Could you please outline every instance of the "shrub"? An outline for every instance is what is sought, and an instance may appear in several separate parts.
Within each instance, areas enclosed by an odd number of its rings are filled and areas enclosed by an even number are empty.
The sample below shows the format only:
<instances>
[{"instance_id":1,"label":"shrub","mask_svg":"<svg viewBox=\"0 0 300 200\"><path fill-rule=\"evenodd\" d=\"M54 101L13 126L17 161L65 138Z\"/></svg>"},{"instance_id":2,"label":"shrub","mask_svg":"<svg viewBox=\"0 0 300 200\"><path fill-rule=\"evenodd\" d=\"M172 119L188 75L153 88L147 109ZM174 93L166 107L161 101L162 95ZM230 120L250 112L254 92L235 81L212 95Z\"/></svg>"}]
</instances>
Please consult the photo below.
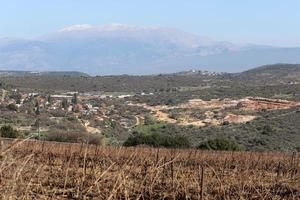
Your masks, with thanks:
<instances>
[{"instance_id":1,"label":"shrub","mask_svg":"<svg viewBox=\"0 0 300 200\"><path fill-rule=\"evenodd\" d=\"M158 147L177 148L187 148L191 146L190 142L186 136L180 135L170 136L172 135L164 135L157 133L153 133L145 134L137 132L133 132L133 134L124 142L124 146L135 146L145 144L143 145L148 145L154 147Z\"/></svg>"},{"instance_id":2,"label":"shrub","mask_svg":"<svg viewBox=\"0 0 300 200\"><path fill-rule=\"evenodd\" d=\"M59 130L55 130L48 133L45 139L50 141L65 142L75 143L78 142L83 142L86 137L87 137L86 134L80 133L82 132L74 131L69 131Z\"/></svg>"},{"instance_id":3,"label":"shrub","mask_svg":"<svg viewBox=\"0 0 300 200\"><path fill-rule=\"evenodd\" d=\"M77 121L77 118L75 116L69 115L71 116L67 116L66 118L68 121L75 122Z\"/></svg>"},{"instance_id":4,"label":"shrub","mask_svg":"<svg viewBox=\"0 0 300 200\"><path fill-rule=\"evenodd\" d=\"M98 145L102 145L103 143L103 138L99 135L89 135L87 139L86 140L87 143L89 144Z\"/></svg>"},{"instance_id":5,"label":"shrub","mask_svg":"<svg viewBox=\"0 0 300 200\"><path fill-rule=\"evenodd\" d=\"M171 113L170 115L169 113L169 118L177 120L180 118L180 115L176 113Z\"/></svg>"},{"instance_id":6,"label":"shrub","mask_svg":"<svg viewBox=\"0 0 300 200\"><path fill-rule=\"evenodd\" d=\"M99 145L103 144L102 143L102 137L97 135L92 135L79 131L69 131L59 130L55 130L50 132L45 136L45 140L51 141L62 142L68 142L73 143L82 142L90 144Z\"/></svg>"},{"instance_id":7,"label":"shrub","mask_svg":"<svg viewBox=\"0 0 300 200\"><path fill-rule=\"evenodd\" d=\"M1 137L10 138L17 138L19 135L18 131L13 129L11 126L7 125L2 127L1 127L0 131L1 135Z\"/></svg>"},{"instance_id":8,"label":"shrub","mask_svg":"<svg viewBox=\"0 0 300 200\"><path fill-rule=\"evenodd\" d=\"M229 151L239 151L244 150L244 147L242 145L238 144L234 141L228 139L222 138L217 138L215 139L209 140L200 144L198 147L200 149L212 150Z\"/></svg>"},{"instance_id":9,"label":"shrub","mask_svg":"<svg viewBox=\"0 0 300 200\"><path fill-rule=\"evenodd\" d=\"M153 116L149 115L146 115L144 119L144 124L147 125L151 125L156 123L156 121Z\"/></svg>"},{"instance_id":10,"label":"shrub","mask_svg":"<svg viewBox=\"0 0 300 200\"><path fill-rule=\"evenodd\" d=\"M264 126L262 132L263 135L273 135L271 134L275 133L275 131L273 127L270 125L268 124Z\"/></svg>"},{"instance_id":11,"label":"shrub","mask_svg":"<svg viewBox=\"0 0 300 200\"><path fill-rule=\"evenodd\" d=\"M9 109L11 111L17 111L18 109L18 108L14 103L10 103L12 104L7 105L7 109Z\"/></svg>"},{"instance_id":12,"label":"shrub","mask_svg":"<svg viewBox=\"0 0 300 200\"><path fill-rule=\"evenodd\" d=\"M226 126L230 124L229 121L224 121L222 125Z\"/></svg>"},{"instance_id":13,"label":"shrub","mask_svg":"<svg viewBox=\"0 0 300 200\"><path fill-rule=\"evenodd\" d=\"M59 109L50 111L50 114L54 117L65 117L66 116L66 112L62 110L57 110Z\"/></svg>"}]
</instances>

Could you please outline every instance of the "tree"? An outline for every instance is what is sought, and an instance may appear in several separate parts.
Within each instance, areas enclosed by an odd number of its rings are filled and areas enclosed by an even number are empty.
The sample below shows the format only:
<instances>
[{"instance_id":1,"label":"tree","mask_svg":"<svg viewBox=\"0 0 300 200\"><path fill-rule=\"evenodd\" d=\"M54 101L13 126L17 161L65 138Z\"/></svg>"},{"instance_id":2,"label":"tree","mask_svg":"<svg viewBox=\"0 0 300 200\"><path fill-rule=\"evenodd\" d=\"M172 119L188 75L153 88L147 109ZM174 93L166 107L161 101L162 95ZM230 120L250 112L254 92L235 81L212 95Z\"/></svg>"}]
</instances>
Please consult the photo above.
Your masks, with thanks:
<instances>
[{"instance_id":1,"label":"tree","mask_svg":"<svg viewBox=\"0 0 300 200\"><path fill-rule=\"evenodd\" d=\"M18 131L14 130L10 125L4 125L6 126L2 126L0 130L1 136L1 137L10 138L17 138L19 135Z\"/></svg>"},{"instance_id":2,"label":"tree","mask_svg":"<svg viewBox=\"0 0 300 200\"><path fill-rule=\"evenodd\" d=\"M78 103L78 98L77 93L74 93L72 100L72 102L74 105Z\"/></svg>"},{"instance_id":3,"label":"tree","mask_svg":"<svg viewBox=\"0 0 300 200\"><path fill-rule=\"evenodd\" d=\"M39 102L37 100L35 107L35 113L36 115L40 115L40 113Z\"/></svg>"},{"instance_id":4,"label":"tree","mask_svg":"<svg viewBox=\"0 0 300 200\"><path fill-rule=\"evenodd\" d=\"M17 99L16 102L16 104L21 104L21 99Z\"/></svg>"},{"instance_id":5,"label":"tree","mask_svg":"<svg viewBox=\"0 0 300 200\"><path fill-rule=\"evenodd\" d=\"M62 108L65 110L67 110L68 106L68 100L64 98L62 101Z\"/></svg>"},{"instance_id":6,"label":"tree","mask_svg":"<svg viewBox=\"0 0 300 200\"><path fill-rule=\"evenodd\" d=\"M38 138L40 138L40 119L39 118L35 121L34 125L36 128L38 132Z\"/></svg>"},{"instance_id":7,"label":"tree","mask_svg":"<svg viewBox=\"0 0 300 200\"><path fill-rule=\"evenodd\" d=\"M51 95L48 95L47 99L48 103L52 103L52 99Z\"/></svg>"}]
</instances>

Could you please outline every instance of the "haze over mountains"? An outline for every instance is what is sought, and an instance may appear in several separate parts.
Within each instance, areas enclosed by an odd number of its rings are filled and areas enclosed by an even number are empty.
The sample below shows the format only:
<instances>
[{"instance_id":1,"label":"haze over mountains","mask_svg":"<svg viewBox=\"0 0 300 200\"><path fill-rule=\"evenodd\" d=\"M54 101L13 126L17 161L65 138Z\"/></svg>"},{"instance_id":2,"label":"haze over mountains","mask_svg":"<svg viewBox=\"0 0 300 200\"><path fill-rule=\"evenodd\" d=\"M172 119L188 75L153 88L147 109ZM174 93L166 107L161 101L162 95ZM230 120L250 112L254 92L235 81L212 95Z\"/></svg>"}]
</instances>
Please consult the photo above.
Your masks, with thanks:
<instances>
[{"instance_id":1,"label":"haze over mountains","mask_svg":"<svg viewBox=\"0 0 300 200\"><path fill-rule=\"evenodd\" d=\"M153 26L142 27L119 24L110 24L99 26L84 24L71 26L45 36L33 39L16 39L8 38L0 39L0 70L56 71L79 71L95 75L122 74L145 74L168 73L176 72L191 69L232 72L239 72L260 65L278 63L300 63L300 48L291 48L275 47L259 45L238 45L228 42L217 41L175 29Z\"/></svg>"}]
</instances>

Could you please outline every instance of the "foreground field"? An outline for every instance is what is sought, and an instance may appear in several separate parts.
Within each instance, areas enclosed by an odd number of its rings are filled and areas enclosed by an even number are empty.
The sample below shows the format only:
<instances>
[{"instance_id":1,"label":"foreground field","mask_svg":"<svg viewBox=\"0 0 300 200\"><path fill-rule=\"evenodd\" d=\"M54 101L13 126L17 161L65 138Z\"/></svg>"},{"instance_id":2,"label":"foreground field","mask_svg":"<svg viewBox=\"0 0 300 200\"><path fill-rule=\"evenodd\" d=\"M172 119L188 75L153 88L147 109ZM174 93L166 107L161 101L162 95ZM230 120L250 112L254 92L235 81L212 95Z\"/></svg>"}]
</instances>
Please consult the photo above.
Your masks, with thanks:
<instances>
[{"instance_id":1,"label":"foreground field","mask_svg":"<svg viewBox=\"0 0 300 200\"><path fill-rule=\"evenodd\" d=\"M1 140L0 175L0 199L139 199L300 199L300 159L299 154L238 152L212 152L192 150L158 149L142 147L137 148L111 147L104 147L81 144L60 143L23 140Z\"/></svg>"}]
</instances>

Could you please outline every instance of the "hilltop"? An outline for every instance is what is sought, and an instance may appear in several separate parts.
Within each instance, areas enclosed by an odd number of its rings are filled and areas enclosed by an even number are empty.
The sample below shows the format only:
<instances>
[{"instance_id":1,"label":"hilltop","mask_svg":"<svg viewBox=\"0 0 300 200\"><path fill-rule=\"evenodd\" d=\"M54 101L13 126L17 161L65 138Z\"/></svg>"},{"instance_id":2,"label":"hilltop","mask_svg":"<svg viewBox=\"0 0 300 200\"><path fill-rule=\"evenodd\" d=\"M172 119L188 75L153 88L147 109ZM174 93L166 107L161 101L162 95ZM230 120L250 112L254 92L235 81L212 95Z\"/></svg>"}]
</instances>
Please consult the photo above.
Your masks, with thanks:
<instances>
[{"instance_id":1,"label":"hilltop","mask_svg":"<svg viewBox=\"0 0 300 200\"><path fill-rule=\"evenodd\" d=\"M300 64L277 64L273 65L266 65L259 67L240 73L234 74L235 79L239 80L251 85L252 84L293 84L300 83Z\"/></svg>"},{"instance_id":2,"label":"hilltop","mask_svg":"<svg viewBox=\"0 0 300 200\"><path fill-rule=\"evenodd\" d=\"M240 73L224 73L204 71L194 70L186 71L170 74L149 75L137 76L127 75L105 76L88 76L87 74L78 72L50 72L38 73L39 77L34 73L15 72L9 74L11 76L2 77L2 82L17 88L38 89L67 90L87 92L92 91L117 92L136 92L149 91L147 92L174 90L182 88L186 88L197 89L197 87L235 87L243 85L248 85L247 88L255 86L271 85L290 85L295 84L297 85L300 80L300 65L294 64L278 64L274 65L268 65L259 67ZM25 77L21 75L26 74Z\"/></svg>"}]
</instances>

